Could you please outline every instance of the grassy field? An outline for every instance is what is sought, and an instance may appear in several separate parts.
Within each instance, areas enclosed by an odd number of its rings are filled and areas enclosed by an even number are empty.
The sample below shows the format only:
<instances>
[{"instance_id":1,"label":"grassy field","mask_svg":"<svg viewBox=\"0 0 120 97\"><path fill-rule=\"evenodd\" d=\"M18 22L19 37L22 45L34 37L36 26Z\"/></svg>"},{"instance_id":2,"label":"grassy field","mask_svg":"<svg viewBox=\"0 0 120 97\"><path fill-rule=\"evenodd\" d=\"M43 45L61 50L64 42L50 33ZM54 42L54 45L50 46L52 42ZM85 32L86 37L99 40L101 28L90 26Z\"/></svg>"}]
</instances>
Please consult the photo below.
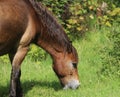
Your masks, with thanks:
<instances>
[{"instance_id":1,"label":"grassy field","mask_svg":"<svg viewBox=\"0 0 120 97\"><path fill-rule=\"evenodd\" d=\"M74 41L74 46L77 48L79 56L79 63L78 68L81 84L80 88L76 90L62 90L62 88L59 82L59 81L53 71L51 66L52 62L50 57L47 57L47 59L40 62L34 62L30 60L26 57L22 65L22 74L21 78L24 95L24 97L119 97L120 95L120 81L119 79L111 78L107 78L102 75L100 75L99 71L102 65L102 61L100 57L100 55L101 55L99 51L106 45L109 45L109 41L108 43L107 40L106 35L101 32L94 33L92 32L85 35L84 39ZM6 97L8 96L9 86L10 71L11 69L10 63L6 64L5 64L2 62L0 62L1 69L0 72L0 97Z\"/></svg>"}]
</instances>

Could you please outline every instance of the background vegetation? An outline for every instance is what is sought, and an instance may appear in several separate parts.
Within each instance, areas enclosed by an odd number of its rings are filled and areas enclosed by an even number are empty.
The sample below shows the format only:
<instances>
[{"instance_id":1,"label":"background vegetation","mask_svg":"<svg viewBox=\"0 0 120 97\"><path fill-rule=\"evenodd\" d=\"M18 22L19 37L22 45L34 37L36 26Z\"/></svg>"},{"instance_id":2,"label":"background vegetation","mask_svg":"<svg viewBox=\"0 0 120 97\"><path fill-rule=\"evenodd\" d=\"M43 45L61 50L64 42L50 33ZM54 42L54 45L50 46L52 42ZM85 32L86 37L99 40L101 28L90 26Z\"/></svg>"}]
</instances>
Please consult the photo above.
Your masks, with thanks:
<instances>
[{"instance_id":1,"label":"background vegetation","mask_svg":"<svg viewBox=\"0 0 120 97\"><path fill-rule=\"evenodd\" d=\"M22 75L21 79L22 81L22 85L24 89L23 91L26 97L119 97L120 89L120 1L118 0L37 0L42 2L43 5L47 6L50 11L52 11L58 20L63 26L66 32L72 41L78 52L79 58L80 59L78 67L80 78L82 85L78 90L74 91L70 90L64 91L62 90L58 80L53 71L50 64L52 64L51 59L47 53L43 49L39 48L34 45L31 45L31 48L25 60L22 65ZM7 97L8 91L10 74L11 68L10 63L7 56L2 56L0 59L1 70L0 71L0 97Z\"/></svg>"},{"instance_id":2,"label":"background vegetation","mask_svg":"<svg viewBox=\"0 0 120 97\"><path fill-rule=\"evenodd\" d=\"M105 31L100 33L106 33L106 36L110 42L110 45L112 45L112 48L111 46L107 46L104 48L102 48L100 52L103 52L101 53L101 57L103 60L103 66L100 73L108 75L114 74L118 76L120 76L120 36L120 32L119 28L120 18L120 1L118 0L48 0L38 0L40 1L46 6L47 6L49 10L51 10L56 15L59 20L59 21L64 27L71 40L73 40L73 41L77 39L78 40L82 38L80 37L84 38L84 35L95 30L101 30L105 28L110 31Z\"/></svg>"}]
</instances>

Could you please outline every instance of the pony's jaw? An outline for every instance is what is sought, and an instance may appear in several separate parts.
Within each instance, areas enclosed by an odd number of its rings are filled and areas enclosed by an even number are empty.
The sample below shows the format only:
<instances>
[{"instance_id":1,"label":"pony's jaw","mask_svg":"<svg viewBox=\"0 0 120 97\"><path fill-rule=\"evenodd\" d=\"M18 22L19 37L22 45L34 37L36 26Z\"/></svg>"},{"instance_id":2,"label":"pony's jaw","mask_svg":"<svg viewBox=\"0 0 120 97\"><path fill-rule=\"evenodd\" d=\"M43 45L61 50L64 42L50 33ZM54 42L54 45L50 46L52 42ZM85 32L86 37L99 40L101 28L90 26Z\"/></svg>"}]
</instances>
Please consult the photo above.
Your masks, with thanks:
<instances>
[{"instance_id":1,"label":"pony's jaw","mask_svg":"<svg viewBox=\"0 0 120 97\"><path fill-rule=\"evenodd\" d=\"M80 82L77 80L72 80L70 81L65 85L63 89L65 89L65 90L70 88L71 89L76 89L80 86Z\"/></svg>"}]
</instances>

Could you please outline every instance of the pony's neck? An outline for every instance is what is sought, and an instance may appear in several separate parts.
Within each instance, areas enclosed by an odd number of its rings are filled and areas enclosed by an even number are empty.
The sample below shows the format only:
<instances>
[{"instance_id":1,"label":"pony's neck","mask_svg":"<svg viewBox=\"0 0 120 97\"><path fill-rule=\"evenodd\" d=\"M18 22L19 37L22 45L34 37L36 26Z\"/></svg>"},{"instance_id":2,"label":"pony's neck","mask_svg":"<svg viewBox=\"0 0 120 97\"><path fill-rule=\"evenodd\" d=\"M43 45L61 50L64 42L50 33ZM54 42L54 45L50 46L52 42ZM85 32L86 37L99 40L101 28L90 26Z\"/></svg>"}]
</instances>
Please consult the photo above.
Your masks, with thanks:
<instances>
[{"instance_id":1,"label":"pony's neck","mask_svg":"<svg viewBox=\"0 0 120 97\"><path fill-rule=\"evenodd\" d=\"M59 53L70 52L72 51L72 46L66 34L65 33L64 29L62 27L57 21L55 17L51 14L52 13L48 11L46 7L45 9L44 5L43 7L41 3L35 2L33 1L35 0L30 0L33 7L34 8L37 15L37 21L38 19L37 24L38 24L37 29L37 44L39 45L49 53L53 56L54 56Z\"/></svg>"},{"instance_id":2,"label":"pony's neck","mask_svg":"<svg viewBox=\"0 0 120 97\"><path fill-rule=\"evenodd\" d=\"M58 38L56 34L56 37L51 37L50 33L46 31L48 31L48 30L46 26L41 23L41 20L39 23L38 29L39 28L36 36L37 38L36 37L37 41L36 40L37 45L39 45L41 47L51 55L54 60L55 58L61 56L61 54L65 54L67 51L67 50L66 46L63 45L63 43L59 43L61 42L61 41L57 42L59 41L57 40L59 37ZM67 44L63 39L62 41L63 42L64 42L65 45L65 42L67 46L68 42Z\"/></svg>"},{"instance_id":3,"label":"pony's neck","mask_svg":"<svg viewBox=\"0 0 120 97\"><path fill-rule=\"evenodd\" d=\"M53 59L53 61L56 57L60 57L58 56L64 53L62 50L60 51L59 51L54 47L56 46L52 46L55 44L52 44L43 40L40 38L38 38L37 45L39 46L49 53Z\"/></svg>"},{"instance_id":4,"label":"pony's neck","mask_svg":"<svg viewBox=\"0 0 120 97\"><path fill-rule=\"evenodd\" d=\"M44 25L40 20L39 22L38 31L36 37L37 35L37 44L40 46L49 53L52 57L56 57L62 55L60 54L64 54L64 56L66 52L72 52L72 45L64 31L61 27L56 28L58 29L55 28L54 32L52 31L51 33L50 28L51 27ZM54 25L58 25L56 21Z\"/></svg>"}]
</instances>

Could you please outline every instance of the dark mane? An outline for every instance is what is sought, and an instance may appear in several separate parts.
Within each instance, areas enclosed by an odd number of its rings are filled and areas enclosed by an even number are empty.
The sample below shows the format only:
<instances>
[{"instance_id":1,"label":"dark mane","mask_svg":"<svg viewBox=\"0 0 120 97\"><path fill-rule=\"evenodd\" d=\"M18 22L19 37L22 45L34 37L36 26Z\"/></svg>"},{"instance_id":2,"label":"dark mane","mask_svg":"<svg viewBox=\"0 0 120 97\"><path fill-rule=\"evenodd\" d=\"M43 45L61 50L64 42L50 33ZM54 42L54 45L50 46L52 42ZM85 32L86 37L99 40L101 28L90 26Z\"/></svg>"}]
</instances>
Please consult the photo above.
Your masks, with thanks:
<instances>
[{"instance_id":1,"label":"dark mane","mask_svg":"<svg viewBox=\"0 0 120 97\"><path fill-rule=\"evenodd\" d=\"M67 36L65 33L65 32L62 26L57 22L56 18L52 15L50 11L48 11L48 9L41 4L41 3L34 0L29 0L36 12L41 22L44 26L45 28L41 28L45 30L46 29L46 32L42 32L42 31L41 29L41 33L45 33L43 34L45 35L41 34L42 36L40 37L44 39L42 40L50 39L48 40L53 42L53 43L55 42L58 46L59 47L65 48L63 49L68 52L72 52L72 45Z\"/></svg>"}]
</instances>

